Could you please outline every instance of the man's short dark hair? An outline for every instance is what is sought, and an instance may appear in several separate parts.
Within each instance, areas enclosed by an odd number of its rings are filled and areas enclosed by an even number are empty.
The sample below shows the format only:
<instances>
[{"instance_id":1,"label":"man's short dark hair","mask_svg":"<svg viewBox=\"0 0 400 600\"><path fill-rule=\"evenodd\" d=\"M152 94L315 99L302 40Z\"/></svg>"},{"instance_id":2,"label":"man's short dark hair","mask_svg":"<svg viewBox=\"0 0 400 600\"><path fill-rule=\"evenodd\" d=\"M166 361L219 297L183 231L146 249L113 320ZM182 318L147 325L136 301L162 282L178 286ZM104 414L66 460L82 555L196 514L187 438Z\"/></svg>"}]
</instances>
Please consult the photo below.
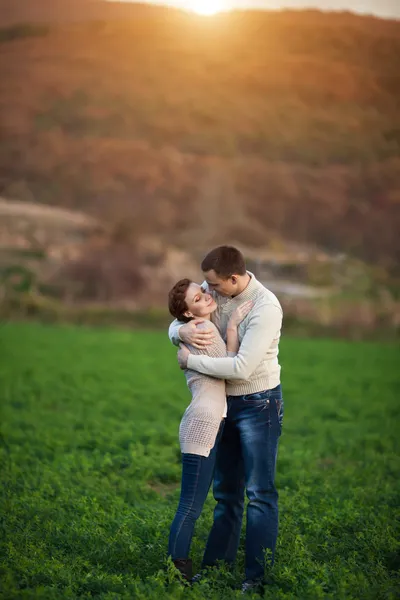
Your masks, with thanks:
<instances>
[{"instance_id":1,"label":"man's short dark hair","mask_svg":"<svg viewBox=\"0 0 400 600\"><path fill-rule=\"evenodd\" d=\"M233 275L246 275L246 267L245 260L241 252L237 248L229 246L219 246L208 253L203 260L201 264L201 268L203 272L207 272L211 270L215 271L216 275L222 279L227 279Z\"/></svg>"}]
</instances>

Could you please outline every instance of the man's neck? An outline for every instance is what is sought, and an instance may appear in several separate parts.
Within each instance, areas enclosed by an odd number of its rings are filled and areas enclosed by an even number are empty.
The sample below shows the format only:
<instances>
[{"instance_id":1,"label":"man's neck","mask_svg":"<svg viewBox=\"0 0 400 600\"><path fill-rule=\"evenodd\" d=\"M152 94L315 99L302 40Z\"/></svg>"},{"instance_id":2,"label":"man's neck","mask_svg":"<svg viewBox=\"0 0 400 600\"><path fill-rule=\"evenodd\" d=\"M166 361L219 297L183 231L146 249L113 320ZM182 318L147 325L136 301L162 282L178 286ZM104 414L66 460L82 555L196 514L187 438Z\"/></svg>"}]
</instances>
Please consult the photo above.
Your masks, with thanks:
<instances>
[{"instance_id":1,"label":"man's neck","mask_svg":"<svg viewBox=\"0 0 400 600\"><path fill-rule=\"evenodd\" d=\"M231 297L234 297L240 294L246 289L249 284L251 279L250 275L247 272L246 274L242 276L241 275L239 280L238 281L238 289L237 293L233 296Z\"/></svg>"}]
</instances>

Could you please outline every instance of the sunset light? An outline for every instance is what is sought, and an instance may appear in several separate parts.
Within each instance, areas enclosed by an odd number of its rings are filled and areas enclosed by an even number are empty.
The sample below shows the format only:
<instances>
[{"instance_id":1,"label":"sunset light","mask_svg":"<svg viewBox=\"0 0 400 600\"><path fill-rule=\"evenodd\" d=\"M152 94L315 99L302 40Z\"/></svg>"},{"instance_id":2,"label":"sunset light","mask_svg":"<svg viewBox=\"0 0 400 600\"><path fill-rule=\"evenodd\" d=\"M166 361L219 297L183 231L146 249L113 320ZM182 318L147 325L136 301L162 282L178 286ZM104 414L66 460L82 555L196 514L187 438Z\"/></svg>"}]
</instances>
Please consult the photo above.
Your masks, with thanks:
<instances>
[{"instance_id":1,"label":"sunset light","mask_svg":"<svg viewBox=\"0 0 400 600\"><path fill-rule=\"evenodd\" d=\"M189 9L194 12L200 15L209 16L213 15L219 12L223 9L222 3L218 0L191 0L187 2L187 4Z\"/></svg>"}]
</instances>

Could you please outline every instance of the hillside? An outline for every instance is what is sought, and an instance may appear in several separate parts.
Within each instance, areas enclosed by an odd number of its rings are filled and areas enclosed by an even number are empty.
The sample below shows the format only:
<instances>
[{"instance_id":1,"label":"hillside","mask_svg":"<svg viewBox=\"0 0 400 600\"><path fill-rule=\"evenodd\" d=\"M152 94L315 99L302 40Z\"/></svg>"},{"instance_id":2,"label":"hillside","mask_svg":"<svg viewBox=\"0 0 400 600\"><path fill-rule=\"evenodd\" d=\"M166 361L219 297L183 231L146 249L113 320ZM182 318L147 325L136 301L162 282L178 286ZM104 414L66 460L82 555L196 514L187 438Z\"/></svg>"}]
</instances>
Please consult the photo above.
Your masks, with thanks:
<instances>
[{"instance_id":1,"label":"hillside","mask_svg":"<svg viewBox=\"0 0 400 600\"><path fill-rule=\"evenodd\" d=\"M145 4L124 2L108 2L103 0L0 0L0 23L2 27L19 23L59 23L114 19L136 18L142 14L149 14L155 10L159 13L160 9Z\"/></svg>"},{"instance_id":2,"label":"hillside","mask_svg":"<svg viewBox=\"0 0 400 600\"><path fill-rule=\"evenodd\" d=\"M117 5L93 1L45 3L1 2L0 17L4 26L0 33L0 101L1 105L0 194L8 197L82 210L107 222L122 223L133 235L154 234L185 247L228 240L265 247L280 238L316 244L332 251L351 253L396 272L400 256L398 238L400 222L400 23L348 14L324 14L317 11L264 13L231 13L207 21L175 10L152 7ZM16 21L32 24L12 27Z\"/></svg>"}]
</instances>

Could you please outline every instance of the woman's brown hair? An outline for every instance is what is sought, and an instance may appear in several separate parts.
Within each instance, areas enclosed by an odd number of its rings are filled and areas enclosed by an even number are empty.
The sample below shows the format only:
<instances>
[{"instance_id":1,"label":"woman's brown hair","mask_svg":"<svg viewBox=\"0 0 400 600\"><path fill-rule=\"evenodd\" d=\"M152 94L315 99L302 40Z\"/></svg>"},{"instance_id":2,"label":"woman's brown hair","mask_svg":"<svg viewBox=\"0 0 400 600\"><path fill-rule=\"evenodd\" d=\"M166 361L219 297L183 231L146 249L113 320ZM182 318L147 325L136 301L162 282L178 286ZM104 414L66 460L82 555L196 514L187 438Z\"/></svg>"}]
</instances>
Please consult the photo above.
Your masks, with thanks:
<instances>
[{"instance_id":1,"label":"woman's brown hair","mask_svg":"<svg viewBox=\"0 0 400 600\"><path fill-rule=\"evenodd\" d=\"M185 298L186 298L186 293L188 288L192 282L189 278L185 278L178 281L173 287L170 291L168 297L168 301L169 311L171 315L180 321L187 323L192 320L192 317L188 317L183 314L188 310Z\"/></svg>"}]
</instances>

